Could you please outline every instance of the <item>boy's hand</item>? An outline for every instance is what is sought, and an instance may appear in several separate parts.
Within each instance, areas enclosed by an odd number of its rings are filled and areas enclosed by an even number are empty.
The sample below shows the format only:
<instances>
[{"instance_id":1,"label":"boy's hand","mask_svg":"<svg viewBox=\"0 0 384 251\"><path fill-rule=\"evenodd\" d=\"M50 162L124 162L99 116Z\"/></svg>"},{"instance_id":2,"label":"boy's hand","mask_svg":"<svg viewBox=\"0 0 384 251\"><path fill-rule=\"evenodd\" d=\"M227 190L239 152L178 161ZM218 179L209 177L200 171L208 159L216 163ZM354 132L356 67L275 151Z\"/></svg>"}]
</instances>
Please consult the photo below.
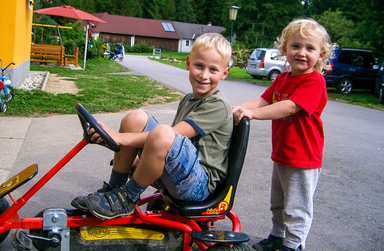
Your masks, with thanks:
<instances>
[{"instance_id":1,"label":"boy's hand","mask_svg":"<svg viewBox=\"0 0 384 251\"><path fill-rule=\"evenodd\" d=\"M119 140L119 133L105 126L105 124L101 121L97 121L97 122L105 131L118 145L120 145ZM91 140L94 141L98 143L100 143L104 141L100 136L98 133L96 133L94 128L90 128L89 132L88 130L88 135L92 135Z\"/></svg>"}]
</instances>

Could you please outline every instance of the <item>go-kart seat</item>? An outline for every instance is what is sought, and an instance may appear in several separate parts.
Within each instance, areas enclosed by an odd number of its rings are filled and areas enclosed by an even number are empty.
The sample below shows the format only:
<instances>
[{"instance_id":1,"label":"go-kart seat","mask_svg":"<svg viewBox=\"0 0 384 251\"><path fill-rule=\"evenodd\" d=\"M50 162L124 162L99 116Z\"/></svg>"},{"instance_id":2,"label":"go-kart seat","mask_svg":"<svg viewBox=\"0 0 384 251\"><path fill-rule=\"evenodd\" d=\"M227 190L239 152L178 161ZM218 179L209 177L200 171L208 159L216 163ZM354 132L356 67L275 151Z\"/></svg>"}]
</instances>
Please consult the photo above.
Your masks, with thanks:
<instances>
[{"instance_id":1,"label":"go-kart seat","mask_svg":"<svg viewBox=\"0 0 384 251\"><path fill-rule=\"evenodd\" d=\"M224 182L218 185L214 193L210 195L207 199L201 202L184 201L173 198L165 189L161 191L163 199L171 209L188 218L207 217L215 217L227 214L231 209L233 205L236 189L243 165L246 153L250 127L250 122L248 118L243 118L238 125L233 127L232 139L228 155L229 160L228 165L229 168L227 177Z\"/></svg>"}]
</instances>

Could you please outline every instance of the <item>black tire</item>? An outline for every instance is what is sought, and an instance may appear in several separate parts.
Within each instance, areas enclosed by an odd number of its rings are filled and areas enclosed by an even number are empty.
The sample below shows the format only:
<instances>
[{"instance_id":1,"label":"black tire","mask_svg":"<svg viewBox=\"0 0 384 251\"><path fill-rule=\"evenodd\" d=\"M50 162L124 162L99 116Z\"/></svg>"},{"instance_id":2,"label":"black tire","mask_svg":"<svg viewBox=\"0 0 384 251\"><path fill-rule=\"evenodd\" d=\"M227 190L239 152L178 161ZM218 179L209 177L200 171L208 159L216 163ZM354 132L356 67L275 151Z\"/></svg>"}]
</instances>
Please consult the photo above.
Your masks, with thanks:
<instances>
[{"instance_id":1,"label":"black tire","mask_svg":"<svg viewBox=\"0 0 384 251\"><path fill-rule=\"evenodd\" d=\"M254 249L248 245L244 243L240 244L235 244L231 247L225 245L219 244L217 244L208 248L207 251L228 251L226 250L235 251L250 251L250 250L254 251Z\"/></svg>"},{"instance_id":2,"label":"black tire","mask_svg":"<svg viewBox=\"0 0 384 251\"><path fill-rule=\"evenodd\" d=\"M11 86L6 87L8 88L8 90L12 97L16 96L15 95L14 88Z\"/></svg>"},{"instance_id":3,"label":"black tire","mask_svg":"<svg viewBox=\"0 0 384 251\"><path fill-rule=\"evenodd\" d=\"M352 92L353 88L353 83L351 79L347 78L344 78L340 80L336 88L337 92L347 94Z\"/></svg>"},{"instance_id":4,"label":"black tire","mask_svg":"<svg viewBox=\"0 0 384 251\"><path fill-rule=\"evenodd\" d=\"M254 78L252 79L261 79L264 77L256 75L250 75Z\"/></svg>"},{"instance_id":5,"label":"black tire","mask_svg":"<svg viewBox=\"0 0 384 251\"><path fill-rule=\"evenodd\" d=\"M280 73L280 72L276 70L272 70L269 74L268 76L268 80L270 80L274 81L276 78Z\"/></svg>"},{"instance_id":6,"label":"black tire","mask_svg":"<svg viewBox=\"0 0 384 251\"><path fill-rule=\"evenodd\" d=\"M7 200L4 197L0 199L0 215L2 215L10 206ZM7 237L10 231L11 230L9 230L5 232L0 234L0 243L2 243Z\"/></svg>"},{"instance_id":7,"label":"black tire","mask_svg":"<svg viewBox=\"0 0 384 251\"><path fill-rule=\"evenodd\" d=\"M0 108L0 112L4 112L4 114L7 110L7 102L5 101L3 101Z\"/></svg>"},{"instance_id":8,"label":"black tire","mask_svg":"<svg viewBox=\"0 0 384 251\"><path fill-rule=\"evenodd\" d=\"M380 90L379 91L379 100L380 104L384 104L384 86L381 86Z\"/></svg>"}]
</instances>

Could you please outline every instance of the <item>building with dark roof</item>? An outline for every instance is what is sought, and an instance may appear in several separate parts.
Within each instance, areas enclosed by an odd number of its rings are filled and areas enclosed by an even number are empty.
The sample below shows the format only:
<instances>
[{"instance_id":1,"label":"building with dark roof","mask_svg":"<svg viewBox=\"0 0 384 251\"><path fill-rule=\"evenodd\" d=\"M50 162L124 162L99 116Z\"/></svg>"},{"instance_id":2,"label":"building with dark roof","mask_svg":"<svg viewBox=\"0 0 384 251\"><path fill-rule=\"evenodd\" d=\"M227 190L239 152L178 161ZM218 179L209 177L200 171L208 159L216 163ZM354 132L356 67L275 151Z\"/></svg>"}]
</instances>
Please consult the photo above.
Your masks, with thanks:
<instances>
[{"instance_id":1,"label":"building with dark roof","mask_svg":"<svg viewBox=\"0 0 384 251\"><path fill-rule=\"evenodd\" d=\"M94 23L95 26L91 29L95 38L99 37L110 43L121 43L132 46L136 44L145 44L168 51L186 52L190 52L192 46L195 39L202 34L210 32L220 33L225 30L223 27L209 25L204 25L152 19L112 15L105 12L92 14L108 23Z\"/></svg>"}]
</instances>

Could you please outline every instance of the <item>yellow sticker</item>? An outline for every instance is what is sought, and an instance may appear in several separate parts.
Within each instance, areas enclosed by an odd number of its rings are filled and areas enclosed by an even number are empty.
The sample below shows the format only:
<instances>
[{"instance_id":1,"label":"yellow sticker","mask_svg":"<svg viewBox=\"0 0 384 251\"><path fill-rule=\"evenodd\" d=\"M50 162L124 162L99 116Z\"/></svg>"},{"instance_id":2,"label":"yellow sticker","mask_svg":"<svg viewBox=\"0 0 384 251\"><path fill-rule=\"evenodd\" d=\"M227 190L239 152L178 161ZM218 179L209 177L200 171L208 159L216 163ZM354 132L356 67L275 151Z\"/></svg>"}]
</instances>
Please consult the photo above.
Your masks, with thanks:
<instances>
[{"instance_id":1,"label":"yellow sticker","mask_svg":"<svg viewBox=\"0 0 384 251\"><path fill-rule=\"evenodd\" d=\"M131 239L160 240L164 239L165 235L163 233L151 230L137 228L133 227L119 226L92 226L85 229L80 228L80 232L83 239L90 241L91 240L98 240L121 239Z\"/></svg>"}]
</instances>

